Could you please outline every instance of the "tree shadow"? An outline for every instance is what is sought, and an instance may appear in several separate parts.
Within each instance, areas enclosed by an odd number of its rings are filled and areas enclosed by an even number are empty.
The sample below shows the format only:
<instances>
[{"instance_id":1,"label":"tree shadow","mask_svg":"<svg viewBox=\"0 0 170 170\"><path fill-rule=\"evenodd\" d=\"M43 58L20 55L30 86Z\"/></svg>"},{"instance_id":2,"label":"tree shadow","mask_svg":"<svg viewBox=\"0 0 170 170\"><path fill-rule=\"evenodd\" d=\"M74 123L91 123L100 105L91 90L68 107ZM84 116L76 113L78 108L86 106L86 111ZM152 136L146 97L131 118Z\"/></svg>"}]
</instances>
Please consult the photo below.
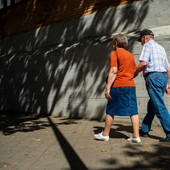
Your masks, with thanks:
<instances>
[{"instance_id":1,"label":"tree shadow","mask_svg":"<svg viewBox=\"0 0 170 170\"><path fill-rule=\"evenodd\" d=\"M120 131L119 127L115 129L111 128L110 131L109 137L112 138L122 138L126 139L130 136L128 136L123 133L120 132L122 131L126 131L128 128L129 130L132 134L132 127L128 126L126 126L125 130L123 126L123 130L122 128ZM94 127L95 131L94 129L94 134L101 133L102 132L104 128L103 127L95 126ZM115 126L119 126L122 127L122 125L118 124Z\"/></svg>"},{"instance_id":2,"label":"tree shadow","mask_svg":"<svg viewBox=\"0 0 170 170\"><path fill-rule=\"evenodd\" d=\"M124 132L127 132L133 134L133 132L132 125L128 125L127 127L127 125L119 124L113 124L110 131L109 137L112 138L122 138L126 139L130 136L125 135ZM102 133L101 132L105 129L102 127L98 126L94 126L94 134ZM155 139L158 140L161 138L159 137L158 136L149 134L149 138Z\"/></svg>"},{"instance_id":3,"label":"tree shadow","mask_svg":"<svg viewBox=\"0 0 170 170\"><path fill-rule=\"evenodd\" d=\"M65 138L57 127L53 122L51 118L49 117L47 117L48 121L49 121L50 125L51 126L58 141L63 151L68 162L70 166L69 170L70 169L75 170L83 169L81 170L88 170L88 169L76 153L69 143Z\"/></svg>"},{"instance_id":4,"label":"tree shadow","mask_svg":"<svg viewBox=\"0 0 170 170\"><path fill-rule=\"evenodd\" d=\"M85 1L78 0L74 1L64 1L64 2L60 0L56 1L45 2L40 0L32 1L34 0L30 1L23 0L21 2L12 5L0 10L0 19L1 23L0 28L1 32L0 34L0 38L6 38L7 36L11 36L19 34L22 32L24 32L42 27L49 26L49 25L62 22L75 19L76 18L82 17L82 16L94 13L98 11L105 10L111 7L117 7L117 6L125 4L131 5L135 2L140 1L142 0L129 0L125 1L123 0L111 1L113 0L97 1L93 0ZM8 25L14 25L15 23L15 27L4 27L7 23L8 20ZM133 10L133 14L135 17L135 10ZM20 23L21 24L16 25L16 23ZM133 18L131 20L133 23ZM22 12L22 16L20 15ZM126 18L124 21L126 22ZM12 15L15 14L15 16ZM140 18L141 19L144 17Z\"/></svg>"},{"instance_id":5,"label":"tree shadow","mask_svg":"<svg viewBox=\"0 0 170 170\"><path fill-rule=\"evenodd\" d=\"M4 135L8 135L13 134L17 132L24 132L24 133L32 131L36 131L42 129L44 129L50 126L48 121L41 120L41 118L43 118L47 116L45 115L30 114L26 113L20 112L9 111L3 112L1 110L0 115L0 129L3 133Z\"/></svg>"},{"instance_id":6,"label":"tree shadow","mask_svg":"<svg viewBox=\"0 0 170 170\"><path fill-rule=\"evenodd\" d=\"M142 170L144 169L149 170L153 169L168 170L170 167L170 145L166 143L162 144L153 144L148 147L153 147L152 151L142 150L140 145L136 145L128 144L124 145L125 150L126 148L125 154L128 159L132 160L131 163L131 165L128 165L128 167L123 166L122 167L117 158L115 158L111 160L113 167L115 166L119 168L116 169L123 170ZM106 159L108 160L100 160L108 164L110 164L110 160ZM110 169L106 169L104 170L108 170ZM116 166L119 165L121 166ZM138 158L140 159L137 159Z\"/></svg>"},{"instance_id":7,"label":"tree shadow","mask_svg":"<svg viewBox=\"0 0 170 170\"><path fill-rule=\"evenodd\" d=\"M78 118L87 117L101 119L103 116L105 109L106 101L103 94L105 87L105 79L109 69L109 58L112 51L112 40L114 32L133 32L139 29L147 14L149 6L148 0L140 1L140 7L138 2L132 1L123 6L117 6L123 1L117 1L116 7L100 11L84 17L75 19L74 20L50 25L46 27L42 27L37 30L32 30L19 35L0 40L1 53L0 62L0 110L6 111L7 110L17 111L25 113L36 113L42 115L48 115L67 116L71 118ZM130 45L126 48L132 52L136 37L130 37L129 39ZM134 13L137 14L133 24L130 18ZM98 7L97 0L94 9L95 11ZM106 6L107 7L111 1L107 1ZM121 14L121 18L114 19ZM84 10L89 6L83 6ZM22 22L26 22L24 19Z\"/></svg>"}]
</instances>

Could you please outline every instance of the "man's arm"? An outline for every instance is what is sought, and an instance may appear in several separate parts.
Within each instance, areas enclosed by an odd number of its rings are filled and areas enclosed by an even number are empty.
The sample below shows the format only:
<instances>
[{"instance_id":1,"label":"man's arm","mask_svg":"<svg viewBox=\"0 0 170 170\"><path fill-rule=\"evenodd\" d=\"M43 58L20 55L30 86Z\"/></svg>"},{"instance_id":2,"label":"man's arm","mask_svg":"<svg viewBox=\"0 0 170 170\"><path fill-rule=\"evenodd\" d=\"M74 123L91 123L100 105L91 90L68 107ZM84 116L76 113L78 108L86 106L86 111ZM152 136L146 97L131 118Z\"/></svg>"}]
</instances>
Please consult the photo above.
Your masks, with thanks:
<instances>
[{"instance_id":1,"label":"man's arm","mask_svg":"<svg viewBox=\"0 0 170 170\"><path fill-rule=\"evenodd\" d=\"M148 64L147 62L141 61L136 69L134 73L134 78L142 71L145 69Z\"/></svg>"},{"instance_id":2,"label":"man's arm","mask_svg":"<svg viewBox=\"0 0 170 170\"><path fill-rule=\"evenodd\" d=\"M170 92L170 67L168 67L167 70L168 81L166 89L166 92L169 96Z\"/></svg>"},{"instance_id":3,"label":"man's arm","mask_svg":"<svg viewBox=\"0 0 170 170\"><path fill-rule=\"evenodd\" d=\"M114 67L110 68L110 69L107 82L106 87L105 95L106 99L110 100L111 98L110 93L110 89L117 75L118 70L117 67Z\"/></svg>"}]
</instances>

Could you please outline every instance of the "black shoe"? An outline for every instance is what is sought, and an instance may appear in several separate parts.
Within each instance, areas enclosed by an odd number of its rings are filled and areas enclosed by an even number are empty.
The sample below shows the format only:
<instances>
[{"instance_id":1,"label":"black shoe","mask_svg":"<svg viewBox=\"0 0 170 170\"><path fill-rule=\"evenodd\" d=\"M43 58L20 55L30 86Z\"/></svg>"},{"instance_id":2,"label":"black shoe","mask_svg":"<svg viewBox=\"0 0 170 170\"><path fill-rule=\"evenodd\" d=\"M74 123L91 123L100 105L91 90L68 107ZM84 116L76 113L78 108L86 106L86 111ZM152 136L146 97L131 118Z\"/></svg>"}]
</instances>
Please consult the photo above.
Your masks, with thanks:
<instances>
[{"instance_id":1,"label":"black shoe","mask_svg":"<svg viewBox=\"0 0 170 170\"><path fill-rule=\"evenodd\" d=\"M143 132L140 128L139 132L140 136L147 137L149 136L148 132Z\"/></svg>"},{"instance_id":2,"label":"black shoe","mask_svg":"<svg viewBox=\"0 0 170 170\"><path fill-rule=\"evenodd\" d=\"M165 137L167 138L162 138L161 137L160 142L169 142L170 141L170 137Z\"/></svg>"}]
</instances>

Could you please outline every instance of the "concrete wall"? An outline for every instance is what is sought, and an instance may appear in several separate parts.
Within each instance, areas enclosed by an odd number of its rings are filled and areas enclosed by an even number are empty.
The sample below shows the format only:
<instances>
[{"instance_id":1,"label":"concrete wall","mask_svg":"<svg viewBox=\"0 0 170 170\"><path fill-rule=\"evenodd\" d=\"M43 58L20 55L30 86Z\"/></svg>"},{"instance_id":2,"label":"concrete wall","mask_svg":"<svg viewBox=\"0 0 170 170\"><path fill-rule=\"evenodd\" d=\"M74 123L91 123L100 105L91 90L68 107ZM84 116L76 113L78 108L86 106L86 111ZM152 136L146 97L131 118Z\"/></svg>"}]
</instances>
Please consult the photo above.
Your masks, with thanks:
<instances>
[{"instance_id":1,"label":"concrete wall","mask_svg":"<svg viewBox=\"0 0 170 170\"><path fill-rule=\"evenodd\" d=\"M34 30L1 40L0 41L0 110L12 110L43 114L52 114L57 116L61 116L98 119L102 121L105 117L105 109L107 102L104 96L105 88L105 78L109 70L109 59L112 48L112 37L118 33L124 33L128 36L129 44L127 48L134 55L137 65L142 47L136 40L138 36L138 31L145 28L151 28L155 34L155 40L165 48L170 62L170 27L169 22L170 14L169 10L170 6L170 0L165 1L153 0L145 0L111 8L101 11L76 19L52 25ZM135 80L137 88L137 93L138 109L141 120L146 113L148 95L145 89L145 84L141 73ZM130 121L129 117L115 117L119 121ZM170 96L165 96L165 101L170 112L170 105L168 101ZM154 124L160 124L155 117Z\"/></svg>"}]
</instances>

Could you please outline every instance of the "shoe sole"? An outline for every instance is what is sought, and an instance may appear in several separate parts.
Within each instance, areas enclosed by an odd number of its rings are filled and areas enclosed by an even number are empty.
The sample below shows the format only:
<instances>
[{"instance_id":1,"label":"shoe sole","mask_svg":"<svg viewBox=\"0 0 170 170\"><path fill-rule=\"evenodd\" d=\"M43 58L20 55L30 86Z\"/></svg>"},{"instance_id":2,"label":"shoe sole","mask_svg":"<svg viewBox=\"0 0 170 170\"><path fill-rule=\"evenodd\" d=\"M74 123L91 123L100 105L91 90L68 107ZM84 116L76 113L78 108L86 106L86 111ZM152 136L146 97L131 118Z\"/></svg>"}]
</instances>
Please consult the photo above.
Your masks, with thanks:
<instances>
[{"instance_id":1,"label":"shoe sole","mask_svg":"<svg viewBox=\"0 0 170 170\"><path fill-rule=\"evenodd\" d=\"M95 139L103 141L109 141L109 139L103 139L95 137L94 136Z\"/></svg>"},{"instance_id":2,"label":"shoe sole","mask_svg":"<svg viewBox=\"0 0 170 170\"><path fill-rule=\"evenodd\" d=\"M140 143L142 141L140 140L141 141L133 140L126 140L129 142L136 143Z\"/></svg>"}]
</instances>

